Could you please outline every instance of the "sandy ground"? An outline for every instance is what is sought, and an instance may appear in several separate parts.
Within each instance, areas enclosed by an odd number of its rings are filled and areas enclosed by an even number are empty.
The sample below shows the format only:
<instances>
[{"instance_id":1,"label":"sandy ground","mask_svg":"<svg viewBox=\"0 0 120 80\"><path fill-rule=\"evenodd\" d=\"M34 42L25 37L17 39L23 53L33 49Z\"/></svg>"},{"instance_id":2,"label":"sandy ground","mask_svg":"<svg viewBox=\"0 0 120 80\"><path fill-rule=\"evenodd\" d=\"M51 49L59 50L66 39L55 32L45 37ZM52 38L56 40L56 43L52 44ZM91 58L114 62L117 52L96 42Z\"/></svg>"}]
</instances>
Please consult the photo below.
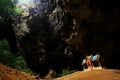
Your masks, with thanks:
<instances>
[{"instance_id":1,"label":"sandy ground","mask_svg":"<svg viewBox=\"0 0 120 80\"><path fill-rule=\"evenodd\" d=\"M91 71L81 72L79 71L74 73L60 78L54 79L55 80L120 80L120 70L115 70L106 69L102 70L97 70Z\"/></svg>"},{"instance_id":2,"label":"sandy ground","mask_svg":"<svg viewBox=\"0 0 120 80\"><path fill-rule=\"evenodd\" d=\"M78 71L69 75L62 77L51 79L43 79L46 80L120 80L120 70L108 69L104 69L102 70L85 71ZM35 79L35 76L31 76L30 74L23 72L17 70L7 66L0 64L0 80L42 80L40 79Z\"/></svg>"},{"instance_id":3,"label":"sandy ground","mask_svg":"<svg viewBox=\"0 0 120 80\"><path fill-rule=\"evenodd\" d=\"M16 69L14 69L10 67L0 64L0 80L35 80L35 76L31 76L30 74L23 72L20 71Z\"/></svg>"}]
</instances>

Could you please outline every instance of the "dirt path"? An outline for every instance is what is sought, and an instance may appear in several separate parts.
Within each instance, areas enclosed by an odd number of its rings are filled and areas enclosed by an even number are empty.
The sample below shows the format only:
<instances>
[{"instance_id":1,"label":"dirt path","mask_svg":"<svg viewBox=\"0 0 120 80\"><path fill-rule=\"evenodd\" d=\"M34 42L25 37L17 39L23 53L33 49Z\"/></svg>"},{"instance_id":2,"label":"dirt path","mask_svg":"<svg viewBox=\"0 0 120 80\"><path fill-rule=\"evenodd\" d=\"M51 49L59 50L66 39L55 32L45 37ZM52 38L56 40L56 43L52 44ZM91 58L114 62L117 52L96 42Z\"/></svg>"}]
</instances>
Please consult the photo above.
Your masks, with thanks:
<instances>
[{"instance_id":1,"label":"dirt path","mask_svg":"<svg viewBox=\"0 0 120 80\"><path fill-rule=\"evenodd\" d=\"M102 70L98 70L90 71L82 72L84 71L78 71L72 74L66 76L53 79L43 79L46 80L120 80L120 70L106 69ZM0 80L37 80L39 79L35 79L35 76L31 76L31 75L24 72L23 72L17 70L4 65L1 65L0 63ZM41 80L40 78L39 80Z\"/></svg>"},{"instance_id":2,"label":"dirt path","mask_svg":"<svg viewBox=\"0 0 120 80\"><path fill-rule=\"evenodd\" d=\"M54 79L55 80L120 80L120 70L115 70L105 69L103 70L98 70L83 72L79 71L74 73L60 78Z\"/></svg>"},{"instance_id":3,"label":"dirt path","mask_svg":"<svg viewBox=\"0 0 120 80\"><path fill-rule=\"evenodd\" d=\"M35 77L30 75L31 74L28 74L24 72L22 72L16 69L14 69L10 67L0 64L0 80L35 80Z\"/></svg>"}]
</instances>

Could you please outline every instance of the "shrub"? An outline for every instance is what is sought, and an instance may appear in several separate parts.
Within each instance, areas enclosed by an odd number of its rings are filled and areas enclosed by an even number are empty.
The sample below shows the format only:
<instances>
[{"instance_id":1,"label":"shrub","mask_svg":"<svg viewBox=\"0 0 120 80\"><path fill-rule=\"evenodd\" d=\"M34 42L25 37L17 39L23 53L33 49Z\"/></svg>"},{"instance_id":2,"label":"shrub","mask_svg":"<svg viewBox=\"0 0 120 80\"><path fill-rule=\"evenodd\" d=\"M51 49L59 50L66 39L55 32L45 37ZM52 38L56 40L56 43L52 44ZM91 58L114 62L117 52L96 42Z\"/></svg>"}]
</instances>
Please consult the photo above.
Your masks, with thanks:
<instances>
[{"instance_id":1,"label":"shrub","mask_svg":"<svg viewBox=\"0 0 120 80\"><path fill-rule=\"evenodd\" d=\"M24 59L20 53L18 56L13 55L10 51L9 46L9 44L6 39L2 39L4 40L0 40L0 63L4 64L17 69L31 74L36 74L34 73L28 68Z\"/></svg>"}]
</instances>

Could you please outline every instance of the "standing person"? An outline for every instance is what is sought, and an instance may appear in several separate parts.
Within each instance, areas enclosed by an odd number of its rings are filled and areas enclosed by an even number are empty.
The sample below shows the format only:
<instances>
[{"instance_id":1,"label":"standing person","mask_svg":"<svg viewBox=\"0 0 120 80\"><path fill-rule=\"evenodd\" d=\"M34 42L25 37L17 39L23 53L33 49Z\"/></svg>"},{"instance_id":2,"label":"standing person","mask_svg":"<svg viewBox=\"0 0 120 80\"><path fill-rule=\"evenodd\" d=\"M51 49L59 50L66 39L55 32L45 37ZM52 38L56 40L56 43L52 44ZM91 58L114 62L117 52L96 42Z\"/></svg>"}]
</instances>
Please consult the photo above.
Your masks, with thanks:
<instances>
[{"instance_id":1,"label":"standing person","mask_svg":"<svg viewBox=\"0 0 120 80\"><path fill-rule=\"evenodd\" d=\"M88 68L92 66L90 56L86 56L86 63Z\"/></svg>"}]
</instances>

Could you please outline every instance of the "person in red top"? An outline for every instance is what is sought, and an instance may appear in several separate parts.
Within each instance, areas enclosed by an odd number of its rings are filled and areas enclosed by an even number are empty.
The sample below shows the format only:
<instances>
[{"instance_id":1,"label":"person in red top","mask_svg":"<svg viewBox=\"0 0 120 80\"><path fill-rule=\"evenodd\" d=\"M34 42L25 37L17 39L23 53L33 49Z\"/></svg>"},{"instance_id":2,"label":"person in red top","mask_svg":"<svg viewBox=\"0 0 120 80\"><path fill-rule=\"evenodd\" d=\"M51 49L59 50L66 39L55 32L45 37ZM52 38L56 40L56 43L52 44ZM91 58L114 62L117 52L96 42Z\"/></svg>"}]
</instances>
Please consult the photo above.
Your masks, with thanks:
<instances>
[{"instance_id":1,"label":"person in red top","mask_svg":"<svg viewBox=\"0 0 120 80\"><path fill-rule=\"evenodd\" d=\"M86 56L86 63L88 68L92 66L90 56Z\"/></svg>"}]
</instances>

